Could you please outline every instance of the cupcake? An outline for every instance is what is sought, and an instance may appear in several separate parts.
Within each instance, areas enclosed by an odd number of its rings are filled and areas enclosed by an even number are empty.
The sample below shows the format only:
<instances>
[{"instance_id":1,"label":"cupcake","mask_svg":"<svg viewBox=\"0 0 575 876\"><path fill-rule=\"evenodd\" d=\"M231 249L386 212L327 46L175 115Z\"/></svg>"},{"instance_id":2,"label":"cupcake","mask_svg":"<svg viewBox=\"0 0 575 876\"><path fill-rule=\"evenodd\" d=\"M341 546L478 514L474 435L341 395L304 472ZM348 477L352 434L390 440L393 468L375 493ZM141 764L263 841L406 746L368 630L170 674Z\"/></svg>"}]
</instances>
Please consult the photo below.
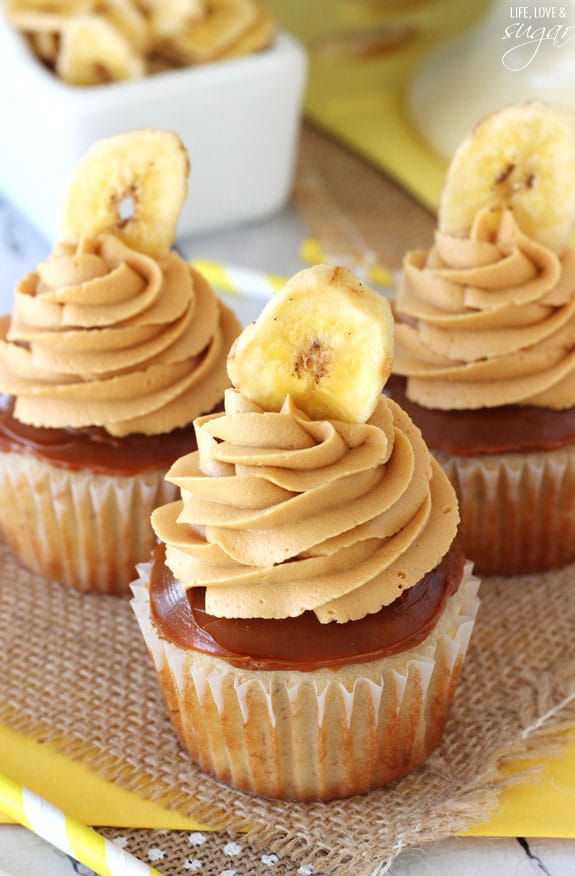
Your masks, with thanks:
<instances>
[{"instance_id":1,"label":"cupcake","mask_svg":"<svg viewBox=\"0 0 575 876\"><path fill-rule=\"evenodd\" d=\"M175 497L175 488L164 480L173 461L196 446L192 419L221 405L227 385L226 356L241 327L236 318L217 298L205 280L171 249L178 217L186 192L189 159L178 137L169 131L133 131L95 143L75 170L64 206L63 234L48 258L16 285L13 312L0 319L0 531L15 554L30 570L85 592L128 593L137 562L147 559L155 540L149 521L153 508Z\"/></svg>"},{"instance_id":2,"label":"cupcake","mask_svg":"<svg viewBox=\"0 0 575 876\"><path fill-rule=\"evenodd\" d=\"M328 800L369 791L411 771L433 751L441 738L475 618L478 583L455 540L459 515L454 490L407 415L381 392L391 365L393 323L388 303L340 267L317 266L295 275L236 341L227 360L232 387L225 392L225 410L196 419L198 450L178 459L166 477L180 488L180 499L155 510L151 521L159 540L150 562L140 566L132 604L159 677L165 701L182 746L202 769L234 787L261 796L287 800Z\"/></svg>"},{"instance_id":3,"label":"cupcake","mask_svg":"<svg viewBox=\"0 0 575 876\"><path fill-rule=\"evenodd\" d=\"M483 119L462 143L449 168L441 200L437 230L432 248L407 253L394 304L396 323L394 373L385 390L407 411L456 488L460 505L462 546L480 573L509 575L542 571L575 561L575 251L567 243L575 212L575 115L571 109L535 102L513 104Z\"/></svg>"}]
</instances>

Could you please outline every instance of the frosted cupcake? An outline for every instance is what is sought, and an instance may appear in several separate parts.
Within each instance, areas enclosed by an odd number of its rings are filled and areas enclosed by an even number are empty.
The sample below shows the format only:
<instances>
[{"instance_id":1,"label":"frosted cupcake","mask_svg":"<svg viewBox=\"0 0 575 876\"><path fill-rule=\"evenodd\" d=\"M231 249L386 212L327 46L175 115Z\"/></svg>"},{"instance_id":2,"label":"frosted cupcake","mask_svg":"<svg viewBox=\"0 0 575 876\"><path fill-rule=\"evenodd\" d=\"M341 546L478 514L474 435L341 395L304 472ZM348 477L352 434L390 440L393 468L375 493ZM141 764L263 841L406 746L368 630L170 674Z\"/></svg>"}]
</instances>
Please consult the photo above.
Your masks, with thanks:
<instances>
[{"instance_id":1,"label":"frosted cupcake","mask_svg":"<svg viewBox=\"0 0 575 876\"><path fill-rule=\"evenodd\" d=\"M529 102L510 106L484 119L463 142L449 169L440 207L438 229L432 249L407 253L394 307L397 319L394 375L386 389L409 413L457 489L462 519L460 534L465 551L482 573L509 574L541 571L575 560L575 251L566 243L575 213L575 113L566 108Z\"/></svg>"},{"instance_id":2,"label":"frosted cupcake","mask_svg":"<svg viewBox=\"0 0 575 876\"><path fill-rule=\"evenodd\" d=\"M381 394L391 363L393 325L388 304L342 268L319 266L295 275L232 346L227 366L234 387L226 391L224 411L196 419L198 450L179 459L167 475L180 489L181 499L156 510L152 521L160 543L133 586L133 606L158 673L167 706L183 747L203 769L235 787L258 795L295 800L327 800L363 792L397 779L423 762L440 741L477 611L477 582L454 541L459 520L454 490L404 411Z\"/></svg>"},{"instance_id":3,"label":"frosted cupcake","mask_svg":"<svg viewBox=\"0 0 575 876\"><path fill-rule=\"evenodd\" d=\"M137 562L146 559L155 541L149 520L152 509L176 495L163 476L174 460L196 446L192 419L221 405L227 381L226 353L241 327L233 314L219 301L205 280L171 249L178 217L185 195L189 160L175 133L139 130L95 143L76 170L64 207L63 237L46 260L17 284L13 312L0 319L0 482L0 528L11 549L29 569L83 591L126 593ZM131 218L121 218L118 211L126 198L130 199Z\"/></svg>"}]
</instances>

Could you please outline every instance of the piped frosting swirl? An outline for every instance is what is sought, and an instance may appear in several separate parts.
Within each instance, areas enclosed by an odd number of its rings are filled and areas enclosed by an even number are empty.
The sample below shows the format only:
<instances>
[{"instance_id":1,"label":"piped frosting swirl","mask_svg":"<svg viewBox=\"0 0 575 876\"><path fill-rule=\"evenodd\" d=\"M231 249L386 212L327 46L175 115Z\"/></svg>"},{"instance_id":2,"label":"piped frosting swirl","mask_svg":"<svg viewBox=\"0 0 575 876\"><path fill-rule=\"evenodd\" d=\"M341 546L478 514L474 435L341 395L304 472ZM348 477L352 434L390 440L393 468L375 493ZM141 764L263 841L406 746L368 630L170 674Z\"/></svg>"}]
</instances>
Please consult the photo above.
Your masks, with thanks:
<instances>
[{"instance_id":1,"label":"piped frosting swirl","mask_svg":"<svg viewBox=\"0 0 575 876\"><path fill-rule=\"evenodd\" d=\"M221 399L229 381L226 371L226 353L241 327L233 314L219 301L205 280L174 251L159 260L131 249L112 234L83 239L78 245L58 243L49 258L21 280L16 288L13 313L0 319L0 391L16 397L14 416L22 422L38 427L73 428L100 426L114 436L165 433L191 422L196 416L212 409Z\"/></svg>"},{"instance_id":2,"label":"piped frosting swirl","mask_svg":"<svg viewBox=\"0 0 575 876\"><path fill-rule=\"evenodd\" d=\"M454 539L458 522L457 500L451 485L430 455L417 428L395 403L382 396L367 424L312 419L296 408L288 396L280 412L267 412L236 390L226 391L225 412L201 417L195 423L199 450L178 459L166 477L181 489L181 500L155 510L151 521L158 537L166 543L166 563L185 588L206 587L205 611L218 617L293 618L311 609L322 623L355 620L375 612L396 599L440 562Z\"/></svg>"},{"instance_id":3,"label":"piped frosting swirl","mask_svg":"<svg viewBox=\"0 0 575 876\"><path fill-rule=\"evenodd\" d=\"M407 377L407 396L422 406L439 409L473 409L511 404L526 404L558 409L575 406L575 250L567 248L560 253L529 238L517 225L511 211L505 211L494 228L492 213L479 212L468 237L459 237L437 231L432 249L413 251L406 256L394 307L396 318L394 372Z\"/></svg>"}]
</instances>

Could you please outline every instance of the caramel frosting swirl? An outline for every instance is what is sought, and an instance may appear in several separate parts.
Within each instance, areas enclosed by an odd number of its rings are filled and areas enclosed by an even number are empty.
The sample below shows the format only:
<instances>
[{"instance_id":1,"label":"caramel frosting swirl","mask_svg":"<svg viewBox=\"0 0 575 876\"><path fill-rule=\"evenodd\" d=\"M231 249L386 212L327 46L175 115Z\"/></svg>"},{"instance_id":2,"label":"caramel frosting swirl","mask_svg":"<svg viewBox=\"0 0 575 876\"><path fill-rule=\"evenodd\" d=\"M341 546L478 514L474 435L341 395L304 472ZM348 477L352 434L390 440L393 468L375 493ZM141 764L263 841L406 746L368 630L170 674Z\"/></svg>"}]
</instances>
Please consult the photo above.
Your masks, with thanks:
<instances>
[{"instance_id":1,"label":"caramel frosting swirl","mask_svg":"<svg viewBox=\"0 0 575 876\"><path fill-rule=\"evenodd\" d=\"M478 214L468 238L454 237L437 231L433 248L407 253L394 307L396 321L394 372L407 377L407 397L422 406L439 409L473 409L514 404L527 404L556 409L575 406L575 250L567 248L561 254L529 238L519 229L510 210L503 213L498 224L487 211Z\"/></svg>"},{"instance_id":2,"label":"caramel frosting swirl","mask_svg":"<svg viewBox=\"0 0 575 876\"><path fill-rule=\"evenodd\" d=\"M68 428L100 426L112 435L167 433L192 421L196 415L214 409L229 384L225 366L228 349L241 328L234 315L219 300L205 280L174 251L158 260L130 249L115 236L106 235L72 244L57 244L49 258L21 280L16 288L13 313L0 318L0 391L16 397L14 416L23 423L39 427Z\"/></svg>"},{"instance_id":3,"label":"caramel frosting swirl","mask_svg":"<svg viewBox=\"0 0 575 876\"><path fill-rule=\"evenodd\" d=\"M166 563L185 588L205 586L205 610L215 616L237 618L293 618L311 609L322 623L357 620L390 604L440 562L455 537L458 521L457 501L453 489L425 446L419 430L394 402L382 396L369 422L360 424L331 420L311 420L287 398L280 412L266 412L235 389L225 391L225 412L202 417L195 421L198 449L176 461L166 478L180 488L181 500L156 509L151 519L156 534L166 545Z\"/></svg>"}]
</instances>

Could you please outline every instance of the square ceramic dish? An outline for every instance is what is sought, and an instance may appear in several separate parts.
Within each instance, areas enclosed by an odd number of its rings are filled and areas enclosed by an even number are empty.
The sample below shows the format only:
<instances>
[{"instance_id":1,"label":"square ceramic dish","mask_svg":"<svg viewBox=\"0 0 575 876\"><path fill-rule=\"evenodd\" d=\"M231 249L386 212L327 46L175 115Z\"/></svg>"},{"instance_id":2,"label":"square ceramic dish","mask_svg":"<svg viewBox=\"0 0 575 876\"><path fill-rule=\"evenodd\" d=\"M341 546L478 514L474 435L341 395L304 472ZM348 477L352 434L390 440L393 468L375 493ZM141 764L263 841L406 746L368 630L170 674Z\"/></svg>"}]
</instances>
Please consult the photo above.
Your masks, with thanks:
<instances>
[{"instance_id":1,"label":"square ceramic dish","mask_svg":"<svg viewBox=\"0 0 575 876\"><path fill-rule=\"evenodd\" d=\"M280 209L290 192L298 140L301 106L308 59L300 45L285 33L278 33L270 49L241 58L150 75L142 79L81 88L62 83L38 62L23 39L0 13L0 193L13 202L50 241L58 238L60 210L71 171L92 141L130 129L150 127L177 131L188 150L191 164L188 197L177 228L179 237L263 217Z\"/></svg>"}]
</instances>

